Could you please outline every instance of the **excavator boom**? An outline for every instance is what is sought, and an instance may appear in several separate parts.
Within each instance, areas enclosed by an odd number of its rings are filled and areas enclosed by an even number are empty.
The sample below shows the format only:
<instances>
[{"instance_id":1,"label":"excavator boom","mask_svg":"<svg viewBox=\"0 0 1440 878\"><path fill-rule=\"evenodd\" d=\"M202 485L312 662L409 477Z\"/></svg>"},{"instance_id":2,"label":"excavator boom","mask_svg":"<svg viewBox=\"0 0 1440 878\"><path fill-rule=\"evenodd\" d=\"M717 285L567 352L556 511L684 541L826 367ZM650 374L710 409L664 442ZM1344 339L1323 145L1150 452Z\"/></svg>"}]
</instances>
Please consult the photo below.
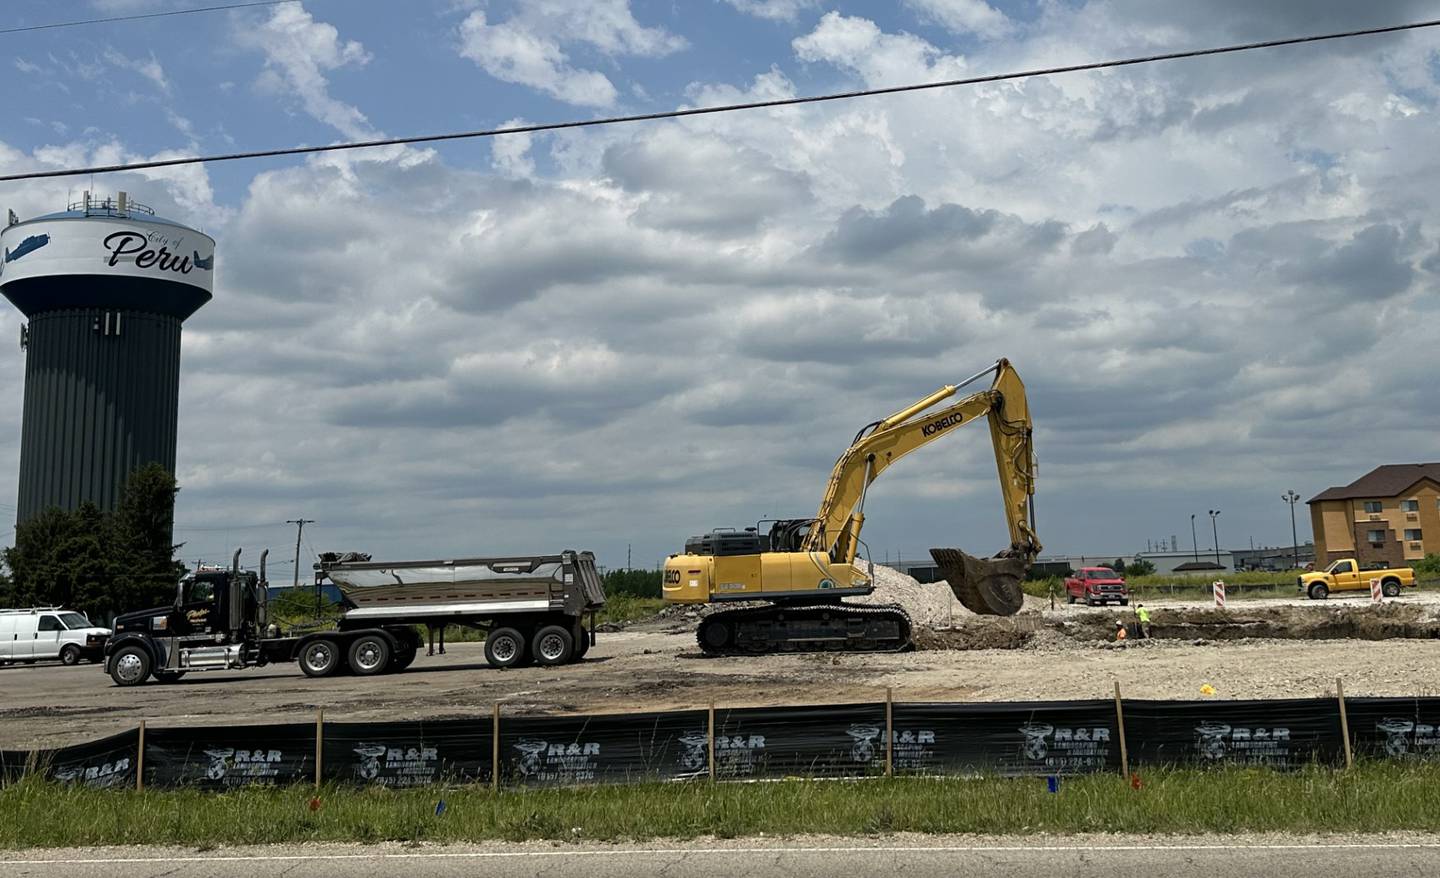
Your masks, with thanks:
<instances>
[{"instance_id":1,"label":"excavator boom","mask_svg":"<svg viewBox=\"0 0 1440 878\"><path fill-rule=\"evenodd\" d=\"M852 562L858 549L864 501L869 485L900 458L970 422L985 418L989 423L1011 545L992 559L976 558L957 549L932 549L932 555L962 605L980 614L1007 615L1018 611L1023 597L1019 584L1041 548L1034 528L1034 471L1033 432L1024 385L1007 360L1003 359L958 385L948 385L888 417L864 428L835 464L823 500L803 544L807 551L827 552L835 562ZM993 372L991 386L943 408L935 409L965 386Z\"/></svg>"}]
</instances>

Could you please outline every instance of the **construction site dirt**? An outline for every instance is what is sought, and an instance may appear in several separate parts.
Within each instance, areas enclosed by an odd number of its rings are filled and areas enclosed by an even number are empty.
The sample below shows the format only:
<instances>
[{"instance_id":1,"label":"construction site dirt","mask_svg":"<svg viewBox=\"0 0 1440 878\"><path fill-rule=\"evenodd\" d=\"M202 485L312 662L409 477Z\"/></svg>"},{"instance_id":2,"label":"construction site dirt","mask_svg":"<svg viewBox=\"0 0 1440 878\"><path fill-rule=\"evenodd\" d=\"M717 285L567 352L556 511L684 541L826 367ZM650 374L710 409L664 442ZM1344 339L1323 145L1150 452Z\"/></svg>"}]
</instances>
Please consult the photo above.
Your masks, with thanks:
<instances>
[{"instance_id":1,"label":"construction site dirt","mask_svg":"<svg viewBox=\"0 0 1440 878\"><path fill-rule=\"evenodd\" d=\"M308 721L323 707L327 721L488 718L497 701L506 714L607 713L643 710L884 700L887 687L901 701L1010 701L1110 697L1117 681L1128 698L1199 699L1204 685L1225 699L1312 696L1333 693L1336 677L1343 678L1347 696L1434 694L1440 675L1440 594L1426 590L1377 607L1361 600L1252 599L1233 602L1224 613L1194 602L1149 600L1153 638L1114 643L1115 620L1134 621L1134 608L1057 607L1033 598L1013 617L978 617L958 610L917 629L917 651L900 653L814 654L703 658L694 640L694 613L676 612L601 634L596 646L579 665L493 670L484 661L482 643L451 643L445 656L421 657L399 676L306 678L293 665L192 674L175 684L117 688L97 665L0 667L0 748L50 747L91 739L163 718L163 725L210 725Z\"/></svg>"}]
</instances>

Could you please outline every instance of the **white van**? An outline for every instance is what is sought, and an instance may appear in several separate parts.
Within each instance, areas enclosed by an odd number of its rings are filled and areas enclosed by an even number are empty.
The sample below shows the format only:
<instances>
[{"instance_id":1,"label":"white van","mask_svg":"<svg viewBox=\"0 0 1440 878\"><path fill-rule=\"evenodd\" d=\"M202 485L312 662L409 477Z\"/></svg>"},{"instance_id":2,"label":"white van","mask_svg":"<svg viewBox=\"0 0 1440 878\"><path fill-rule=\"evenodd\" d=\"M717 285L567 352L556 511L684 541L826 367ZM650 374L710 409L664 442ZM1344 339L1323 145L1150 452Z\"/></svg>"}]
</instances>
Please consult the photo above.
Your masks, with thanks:
<instances>
[{"instance_id":1,"label":"white van","mask_svg":"<svg viewBox=\"0 0 1440 878\"><path fill-rule=\"evenodd\" d=\"M55 607L24 609L0 609L0 664L56 660L67 665L74 665L84 658L93 662L102 659L104 646L111 633L109 629L94 626L83 614Z\"/></svg>"}]
</instances>

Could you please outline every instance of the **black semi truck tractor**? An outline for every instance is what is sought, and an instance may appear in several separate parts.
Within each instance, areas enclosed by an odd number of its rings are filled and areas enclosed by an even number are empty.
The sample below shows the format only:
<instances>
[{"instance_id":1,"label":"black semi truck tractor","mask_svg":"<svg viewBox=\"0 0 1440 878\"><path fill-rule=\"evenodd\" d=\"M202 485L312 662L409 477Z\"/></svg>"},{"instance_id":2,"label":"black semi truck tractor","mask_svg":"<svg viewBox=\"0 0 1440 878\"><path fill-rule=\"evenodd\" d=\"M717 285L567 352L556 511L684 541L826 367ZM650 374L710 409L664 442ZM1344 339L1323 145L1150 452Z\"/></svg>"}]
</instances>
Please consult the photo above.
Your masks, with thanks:
<instances>
[{"instance_id":1,"label":"black semi truck tractor","mask_svg":"<svg viewBox=\"0 0 1440 878\"><path fill-rule=\"evenodd\" d=\"M238 549L228 569L194 571L180 579L173 604L118 615L105 648L104 669L118 686L134 686L152 678L161 683L175 682L191 671L226 670L296 662L308 677L325 677L345 670L361 676L397 672L411 665L422 645L420 626L434 632L452 624L486 631L485 655L490 665L503 669L524 664L561 665L581 659L595 640L595 615L605 604L605 595L592 553L570 550L553 555L410 562L372 562L365 554L325 554L316 566L316 589L327 579L340 585L343 595L338 622L321 630L298 629L285 634L270 618L264 552L257 571L242 570Z\"/></svg>"}]
</instances>

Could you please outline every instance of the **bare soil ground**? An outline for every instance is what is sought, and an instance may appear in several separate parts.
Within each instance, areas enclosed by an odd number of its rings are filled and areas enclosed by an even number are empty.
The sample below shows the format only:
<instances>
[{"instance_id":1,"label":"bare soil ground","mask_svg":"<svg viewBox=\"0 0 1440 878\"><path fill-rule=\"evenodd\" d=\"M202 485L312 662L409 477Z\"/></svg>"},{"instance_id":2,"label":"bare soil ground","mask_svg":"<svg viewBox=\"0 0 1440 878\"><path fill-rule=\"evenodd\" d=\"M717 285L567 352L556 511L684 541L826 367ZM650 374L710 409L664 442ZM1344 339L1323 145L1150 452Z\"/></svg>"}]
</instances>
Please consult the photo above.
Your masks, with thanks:
<instances>
[{"instance_id":1,"label":"bare soil ground","mask_svg":"<svg viewBox=\"0 0 1440 878\"><path fill-rule=\"evenodd\" d=\"M1133 620L1133 608L1086 609L1030 600L1019 615L1002 619L977 617L960 610L932 615L936 628L917 628L918 651L898 654L810 654L710 659L701 656L693 637L694 619L682 612L602 634L585 662L565 667L494 670L485 665L481 643L452 644L446 656L421 657L402 675L308 679L291 664L244 671L193 673L177 684L116 688L97 665L0 667L0 748L62 745L122 731L145 719L153 725L204 725L307 721L322 707L331 721L488 716L496 700L510 714L604 712L729 706L882 700L888 686L897 700L1023 700L1109 697L1117 680L1127 696L1142 698L1199 698L1201 685L1211 684L1220 698L1288 697L1332 693L1336 676L1344 677L1347 695L1435 694L1440 678L1440 593L1421 592L1377 608L1359 599L1316 602L1279 599L1236 600L1225 613L1179 601L1151 601L1155 640L1112 643L1115 619Z\"/></svg>"}]
</instances>

